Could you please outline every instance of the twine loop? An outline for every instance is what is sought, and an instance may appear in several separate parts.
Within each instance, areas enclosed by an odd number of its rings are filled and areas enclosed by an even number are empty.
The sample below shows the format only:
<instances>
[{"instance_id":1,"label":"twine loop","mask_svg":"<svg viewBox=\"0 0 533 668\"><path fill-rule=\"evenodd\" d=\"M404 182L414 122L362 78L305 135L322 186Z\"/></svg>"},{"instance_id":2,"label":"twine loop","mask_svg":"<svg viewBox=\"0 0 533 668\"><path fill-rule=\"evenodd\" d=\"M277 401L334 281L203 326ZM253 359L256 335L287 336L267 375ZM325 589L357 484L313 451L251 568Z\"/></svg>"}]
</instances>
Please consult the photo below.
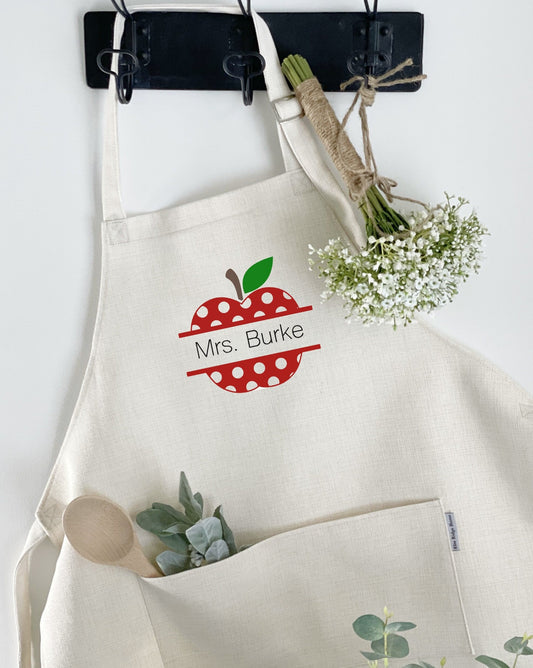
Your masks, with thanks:
<instances>
[{"instance_id":1,"label":"twine loop","mask_svg":"<svg viewBox=\"0 0 533 668\"><path fill-rule=\"evenodd\" d=\"M410 198L393 195L392 190L398 184L394 180L379 174L371 143L366 109L374 104L377 90L403 84L418 82L426 78L424 74L417 75L410 77L400 77L394 78L396 74L413 65L413 60L409 58L380 76L368 75L355 75L339 87L344 92L349 86L359 82L360 84L353 101L343 119L337 139L338 152L344 167L352 176L350 191L351 198L358 201L365 197L366 190L373 185L378 186L390 203L394 199L398 199L424 205L423 203ZM346 125L358 102L365 158L364 163L360 160L346 160L343 156L350 155L341 149L341 144L349 140L345 131Z\"/></svg>"}]
</instances>

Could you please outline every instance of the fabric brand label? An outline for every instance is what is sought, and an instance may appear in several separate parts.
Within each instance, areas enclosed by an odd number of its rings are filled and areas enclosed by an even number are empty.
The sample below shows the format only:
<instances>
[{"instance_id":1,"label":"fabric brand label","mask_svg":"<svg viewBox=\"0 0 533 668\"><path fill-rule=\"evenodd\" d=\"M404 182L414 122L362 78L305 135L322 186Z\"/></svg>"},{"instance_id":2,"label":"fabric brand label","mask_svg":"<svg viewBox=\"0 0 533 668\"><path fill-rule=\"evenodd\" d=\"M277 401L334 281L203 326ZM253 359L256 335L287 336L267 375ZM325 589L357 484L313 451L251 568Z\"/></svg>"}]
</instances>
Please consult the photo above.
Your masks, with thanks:
<instances>
[{"instance_id":1,"label":"fabric brand label","mask_svg":"<svg viewBox=\"0 0 533 668\"><path fill-rule=\"evenodd\" d=\"M454 512L446 512L445 514L450 540L452 551L460 551L457 528Z\"/></svg>"},{"instance_id":2,"label":"fabric brand label","mask_svg":"<svg viewBox=\"0 0 533 668\"><path fill-rule=\"evenodd\" d=\"M284 384L296 374L305 353L318 350L321 346L310 338L305 315L312 311L312 306L299 306L294 297L285 290L275 287L262 287L271 272L273 258L268 258L251 267L245 274L242 284L231 269L225 275L236 288L238 300L225 297L209 299L199 306L193 315L190 329L179 334L189 348L190 368L187 372L188 377L207 375L212 382L225 391L238 394L247 393L260 388L270 388Z\"/></svg>"}]
</instances>

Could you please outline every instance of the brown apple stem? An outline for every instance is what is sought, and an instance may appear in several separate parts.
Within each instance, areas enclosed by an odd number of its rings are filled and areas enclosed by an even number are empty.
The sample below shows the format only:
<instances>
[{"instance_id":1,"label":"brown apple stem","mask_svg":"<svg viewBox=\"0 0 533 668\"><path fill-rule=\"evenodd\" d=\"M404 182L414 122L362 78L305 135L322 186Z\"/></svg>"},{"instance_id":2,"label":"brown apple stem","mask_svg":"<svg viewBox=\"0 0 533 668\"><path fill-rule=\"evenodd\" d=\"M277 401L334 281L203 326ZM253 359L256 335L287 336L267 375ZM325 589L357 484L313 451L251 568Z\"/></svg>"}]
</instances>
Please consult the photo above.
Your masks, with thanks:
<instances>
[{"instance_id":1,"label":"brown apple stem","mask_svg":"<svg viewBox=\"0 0 533 668\"><path fill-rule=\"evenodd\" d=\"M233 269L228 269L225 275L227 279L231 281L236 291L238 299L242 301L244 297L241 286L240 281L236 273Z\"/></svg>"}]
</instances>

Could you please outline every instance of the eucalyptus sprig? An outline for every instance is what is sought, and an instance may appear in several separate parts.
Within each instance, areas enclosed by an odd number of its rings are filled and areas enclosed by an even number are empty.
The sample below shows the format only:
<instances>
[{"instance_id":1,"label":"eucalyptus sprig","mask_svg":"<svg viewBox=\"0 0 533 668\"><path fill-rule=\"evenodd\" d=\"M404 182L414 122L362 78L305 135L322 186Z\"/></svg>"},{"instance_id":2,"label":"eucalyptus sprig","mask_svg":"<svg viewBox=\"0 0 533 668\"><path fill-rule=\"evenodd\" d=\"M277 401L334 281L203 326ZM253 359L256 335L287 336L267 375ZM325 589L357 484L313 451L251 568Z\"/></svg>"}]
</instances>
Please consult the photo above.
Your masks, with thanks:
<instances>
[{"instance_id":1,"label":"eucalyptus sprig","mask_svg":"<svg viewBox=\"0 0 533 668\"><path fill-rule=\"evenodd\" d=\"M380 661L383 661L383 667L387 668L390 659L406 658L410 652L409 642L398 633L416 628L416 624L409 622L391 622L393 615L385 606L383 619L373 614L367 614L359 617L354 621L352 626L354 631L360 638L371 642L370 651L361 651L362 655L366 658L369 668L378 668ZM516 668L519 656L533 656L533 648L529 647L529 642L533 640L533 636L525 632L521 637L517 636L510 639L504 645L504 650L515 656L512 667L499 659L483 655L475 657L477 661L490 668ZM435 668L430 664L423 661L407 664L402 668ZM439 661L440 668L444 668L447 662L445 656Z\"/></svg>"},{"instance_id":2,"label":"eucalyptus sprig","mask_svg":"<svg viewBox=\"0 0 533 668\"><path fill-rule=\"evenodd\" d=\"M204 503L202 495L198 492L193 494L185 473L182 471L180 477L179 498L183 511L166 504L156 502L148 509L139 513L136 518L137 524L144 529L157 536L170 550L163 551L156 558L157 565L166 576L222 560L243 550L246 546L237 549L233 534L222 513L222 506L218 506L211 517L203 518Z\"/></svg>"},{"instance_id":3,"label":"eucalyptus sprig","mask_svg":"<svg viewBox=\"0 0 533 668\"><path fill-rule=\"evenodd\" d=\"M370 668L376 668L381 659L385 668L389 665L389 659L404 658L409 655L409 642L398 633L416 628L416 624L409 622L391 622L393 615L385 606L384 611L384 619L372 614L363 615L353 622L353 631L361 638L371 642L371 651L360 651L367 660Z\"/></svg>"},{"instance_id":4,"label":"eucalyptus sprig","mask_svg":"<svg viewBox=\"0 0 533 668\"><path fill-rule=\"evenodd\" d=\"M512 668L516 668L519 657L524 656L533 655L533 648L529 647L529 641L533 639L533 635L529 635L525 632L522 637L513 637L504 644L504 650L515 656ZM480 655L475 659L489 668L510 668L508 664L498 659L484 655Z\"/></svg>"}]
</instances>

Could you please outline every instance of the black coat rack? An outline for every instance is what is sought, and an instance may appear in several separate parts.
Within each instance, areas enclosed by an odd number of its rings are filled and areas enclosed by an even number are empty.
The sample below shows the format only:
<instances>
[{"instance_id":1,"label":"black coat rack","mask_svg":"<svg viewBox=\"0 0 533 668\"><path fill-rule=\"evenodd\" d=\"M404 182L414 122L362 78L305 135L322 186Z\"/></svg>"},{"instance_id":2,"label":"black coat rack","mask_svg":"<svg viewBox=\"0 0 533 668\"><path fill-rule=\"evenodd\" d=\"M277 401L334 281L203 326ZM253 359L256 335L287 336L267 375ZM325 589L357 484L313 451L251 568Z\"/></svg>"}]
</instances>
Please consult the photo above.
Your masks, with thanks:
<instances>
[{"instance_id":1,"label":"black coat rack","mask_svg":"<svg viewBox=\"0 0 533 668\"><path fill-rule=\"evenodd\" d=\"M264 61L259 52L251 15L251 0L244 6L242 0L238 0L242 14L166 11L129 13L124 0L111 0L116 10L124 16L125 27L118 59L118 72L110 70L113 51L112 37L115 12L87 12L84 18L86 78L89 86L95 88L107 88L110 74L115 78L120 102L127 103L131 100L133 89L241 90L245 105L252 104L253 90L265 90L263 77ZM300 53L308 59L325 91L338 91L341 83L354 75L380 74L411 57L415 64L404 71L407 78L422 73L423 15L416 12L377 12L377 0L371 10L368 0L364 0L366 12L260 13L272 32L281 59L292 53ZM388 91L417 91L421 84L417 82L391 87Z\"/></svg>"}]
</instances>

